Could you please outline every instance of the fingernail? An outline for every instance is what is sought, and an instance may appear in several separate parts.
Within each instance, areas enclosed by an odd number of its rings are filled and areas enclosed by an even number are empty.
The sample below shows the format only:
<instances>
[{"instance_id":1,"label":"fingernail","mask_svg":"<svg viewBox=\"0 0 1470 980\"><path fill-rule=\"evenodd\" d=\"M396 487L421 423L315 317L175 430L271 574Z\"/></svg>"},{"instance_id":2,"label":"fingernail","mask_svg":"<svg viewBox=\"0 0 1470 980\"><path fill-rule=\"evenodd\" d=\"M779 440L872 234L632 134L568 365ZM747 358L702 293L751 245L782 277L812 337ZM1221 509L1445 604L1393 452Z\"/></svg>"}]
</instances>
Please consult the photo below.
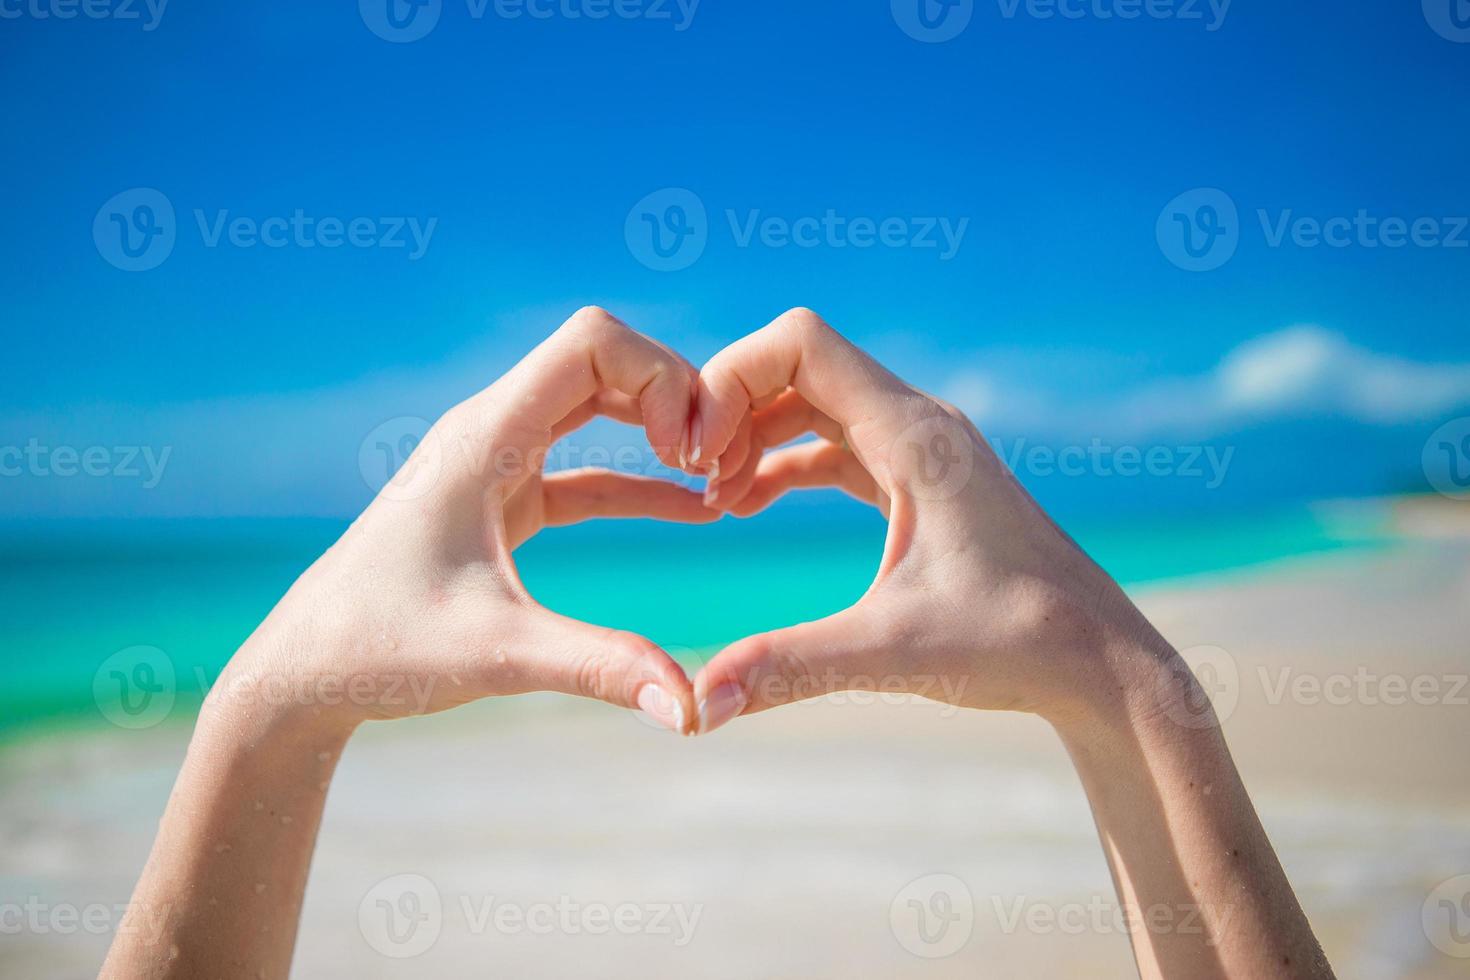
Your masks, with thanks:
<instances>
[{"instance_id":1,"label":"fingernail","mask_svg":"<svg viewBox=\"0 0 1470 980\"><path fill-rule=\"evenodd\" d=\"M719 495L720 488L718 483L720 471L720 463L717 458L710 468L705 489L703 495L703 502L706 506L710 506L716 500Z\"/></svg>"},{"instance_id":2,"label":"fingernail","mask_svg":"<svg viewBox=\"0 0 1470 980\"><path fill-rule=\"evenodd\" d=\"M696 414L691 424L690 434L691 452L688 460L689 464L697 464L701 456L703 447L700 443L702 432L702 419Z\"/></svg>"},{"instance_id":3,"label":"fingernail","mask_svg":"<svg viewBox=\"0 0 1470 980\"><path fill-rule=\"evenodd\" d=\"M722 726L738 715L746 705L746 698L743 690L738 683L731 682L722 685L710 692L698 705L698 733L706 734Z\"/></svg>"},{"instance_id":4,"label":"fingernail","mask_svg":"<svg viewBox=\"0 0 1470 980\"><path fill-rule=\"evenodd\" d=\"M661 687L654 684L647 684L640 691L637 698L638 707L647 715L677 734L682 734L684 726L684 717L682 704Z\"/></svg>"}]
</instances>

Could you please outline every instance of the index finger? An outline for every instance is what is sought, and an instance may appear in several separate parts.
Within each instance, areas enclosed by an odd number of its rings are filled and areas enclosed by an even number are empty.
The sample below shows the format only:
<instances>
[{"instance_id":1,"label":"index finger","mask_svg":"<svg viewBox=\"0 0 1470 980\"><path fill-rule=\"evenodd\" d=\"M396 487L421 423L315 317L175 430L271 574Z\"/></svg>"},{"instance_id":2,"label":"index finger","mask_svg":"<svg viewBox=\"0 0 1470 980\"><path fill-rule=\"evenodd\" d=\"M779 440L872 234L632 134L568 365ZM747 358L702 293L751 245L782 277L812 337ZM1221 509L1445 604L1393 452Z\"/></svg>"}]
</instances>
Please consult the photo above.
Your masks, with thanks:
<instances>
[{"instance_id":1,"label":"index finger","mask_svg":"<svg viewBox=\"0 0 1470 980\"><path fill-rule=\"evenodd\" d=\"M700 372L690 439L690 460L718 458L734 435L744 413L754 405L791 387L818 411L839 423L851 448L882 483L882 456L887 439L923 414L931 414L939 408L838 333L811 310L799 308L787 312L762 329L734 343L712 358Z\"/></svg>"},{"instance_id":2,"label":"index finger","mask_svg":"<svg viewBox=\"0 0 1470 980\"><path fill-rule=\"evenodd\" d=\"M497 442L528 453L545 448L558 424L602 391L615 391L636 401L650 443L659 459L670 468L677 468L694 391L695 370L686 360L632 329L603 309L589 306L580 310L491 387L466 403L474 413L492 413L500 424L481 430L497 433Z\"/></svg>"}]
</instances>

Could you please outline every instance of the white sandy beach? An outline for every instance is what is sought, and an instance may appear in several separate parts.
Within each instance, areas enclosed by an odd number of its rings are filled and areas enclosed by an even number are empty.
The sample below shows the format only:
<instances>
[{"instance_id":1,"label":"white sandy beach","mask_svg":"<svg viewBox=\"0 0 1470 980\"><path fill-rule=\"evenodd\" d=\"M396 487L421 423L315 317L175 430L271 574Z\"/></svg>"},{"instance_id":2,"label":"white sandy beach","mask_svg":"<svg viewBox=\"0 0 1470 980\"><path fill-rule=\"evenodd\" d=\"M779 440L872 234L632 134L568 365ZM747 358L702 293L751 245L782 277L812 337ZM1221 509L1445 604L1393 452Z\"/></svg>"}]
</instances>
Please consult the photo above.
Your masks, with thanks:
<instances>
[{"instance_id":1,"label":"white sandy beach","mask_svg":"<svg viewBox=\"0 0 1470 980\"><path fill-rule=\"evenodd\" d=\"M710 739L679 740L611 707L538 696L475 706L438 717L365 728L349 747L333 785L306 900L294 972L299 977L521 976L796 977L1135 976L1086 802L1059 743L1045 725L1027 717L960 712L933 703L871 704L815 702L740 720ZM1405 509L1404 528L1425 542L1379 554L1301 560L1246 576L1140 592L1139 602L1176 646L1223 648L1237 673L1215 693L1236 758L1286 869L1340 977L1453 977L1470 976L1470 962L1434 947L1420 915L1437 883L1470 872L1470 689L1455 684L1470 670L1470 544L1441 507ZM39 737L0 748L0 927L0 975L22 977L93 976L143 860L188 737L185 728L87 730ZM952 904L922 894L932 912L950 914L949 932L917 944L908 882L938 873ZM100 930L66 919L98 902ZM388 915L409 923L390 936Z\"/></svg>"}]
</instances>

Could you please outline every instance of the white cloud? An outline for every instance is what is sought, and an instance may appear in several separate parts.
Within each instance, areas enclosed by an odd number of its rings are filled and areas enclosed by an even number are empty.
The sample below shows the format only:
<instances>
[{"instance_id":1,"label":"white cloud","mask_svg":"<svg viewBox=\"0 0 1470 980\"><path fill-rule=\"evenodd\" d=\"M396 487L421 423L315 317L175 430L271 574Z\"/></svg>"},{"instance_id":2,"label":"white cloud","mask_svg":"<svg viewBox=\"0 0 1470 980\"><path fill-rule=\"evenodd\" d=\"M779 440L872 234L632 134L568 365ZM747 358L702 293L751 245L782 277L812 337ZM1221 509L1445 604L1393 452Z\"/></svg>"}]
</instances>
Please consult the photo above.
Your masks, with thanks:
<instances>
[{"instance_id":1,"label":"white cloud","mask_svg":"<svg viewBox=\"0 0 1470 980\"><path fill-rule=\"evenodd\" d=\"M1230 352L1215 373L1224 409L1258 413L1336 413L1371 422L1392 423L1426 419L1470 401L1470 365L1415 362L1356 347L1339 335L1316 326L1297 326L1252 340Z\"/></svg>"},{"instance_id":2,"label":"white cloud","mask_svg":"<svg viewBox=\"0 0 1470 980\"><path fill-rule=\"evenodd\" d=\"M1214 369L1203 374L1159 379L1104 397L1079 400L1060 390L1013 392L968 370L957 373L941 390L983 424L1056 433L1086 432L1114 439L1158 432L1174 432L1205 436L1244 424L1277 419L1338 417L1369 424L1394 424L1433 420L1470 403L1470 364L1421 362L1380 353L1353 344L1341 335L1316 325L1300 325L1256 337L1229 351Z\"/></svg>"}]
</instances>

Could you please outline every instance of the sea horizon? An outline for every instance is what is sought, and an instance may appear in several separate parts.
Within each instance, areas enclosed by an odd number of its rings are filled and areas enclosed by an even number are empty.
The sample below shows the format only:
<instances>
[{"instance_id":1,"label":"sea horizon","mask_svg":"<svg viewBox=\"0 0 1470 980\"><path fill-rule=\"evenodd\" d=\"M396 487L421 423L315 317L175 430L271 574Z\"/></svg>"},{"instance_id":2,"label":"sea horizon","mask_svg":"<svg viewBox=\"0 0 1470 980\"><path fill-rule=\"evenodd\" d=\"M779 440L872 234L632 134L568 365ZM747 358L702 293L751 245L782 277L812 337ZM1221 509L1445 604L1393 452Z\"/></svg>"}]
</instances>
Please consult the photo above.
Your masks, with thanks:
<instances>
[{"instance_id":1,"label":"sea horizon","mask_svg":"<svg viewBox=\"0 0 1470 980\"><path fill-rule=\"evenodd\" d=\"M9 625L1 654L12 682L0 696L0 737L31 727L102 720L93 684L109 657L139 647L155 649L173 674L180 714L190 715L229 658L295 580L351 523L339 518L246 518L0 521L0 613ZM882 553L886 524L877 513L833 493L748 518L689 528L643 520L607 521L543 531L515 553L527 590L547 607L575 618L645 634L693 670L711 652L741 636L830 614L858 599L872 579ZM1397 542L1386 498L1262 508L1232 515L1091 517L1067 524L1068 530L1099 564L1129 589L1164 587L1262 571L1286 561L1384 548Z\"/></svg>"}]
</instances>

